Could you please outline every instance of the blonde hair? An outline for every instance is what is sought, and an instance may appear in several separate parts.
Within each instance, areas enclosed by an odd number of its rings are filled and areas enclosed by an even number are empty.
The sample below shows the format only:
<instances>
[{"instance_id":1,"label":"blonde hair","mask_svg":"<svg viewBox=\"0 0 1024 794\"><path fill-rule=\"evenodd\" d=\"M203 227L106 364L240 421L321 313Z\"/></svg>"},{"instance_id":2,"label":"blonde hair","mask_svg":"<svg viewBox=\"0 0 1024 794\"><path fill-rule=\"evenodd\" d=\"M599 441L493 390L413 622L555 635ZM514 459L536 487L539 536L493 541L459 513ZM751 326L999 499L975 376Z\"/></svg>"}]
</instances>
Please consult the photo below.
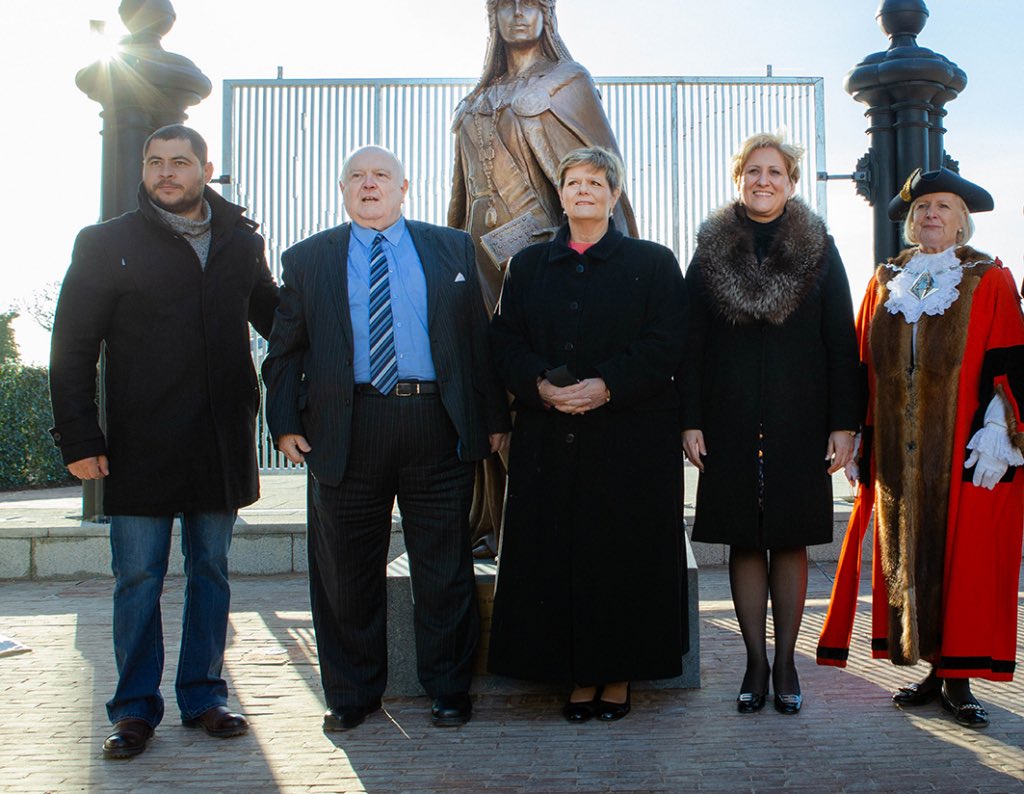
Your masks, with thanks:
<instances>
[{"instance_id":1,"label":"blonde hair","mask_svg":"<svg viewBox=\"0 0 1024 794\"><path fill-rule=\"evenodd\" d=\"M963 199L957 194L953 193L958 202L962 217L962 225L958 231L956 245L965 245L973 236L975 232L975 225L970 213ZM920 244L913 233L913 214L916 207L921 200L933 194L923 194L912 201L902 225L902 234L905 241L912 245Z\"/></svg>"},{"instance_id":2,"label":"blonde hair","mask_svg":"<svg viewBox=\"0 0 1024 794\"><path fill-rule=\"evenodd\" d=\"M739 187L744 166L755 149L766 148L774 148L780 153L786 165L787 173L791 182L796 183L800 176L800 160L803 156L805 151L804 147L795 143L786 143L782 134L762 132L748 137L733 156L732 161L732 177L735 185Z\"/></svg>"}]
</instances>

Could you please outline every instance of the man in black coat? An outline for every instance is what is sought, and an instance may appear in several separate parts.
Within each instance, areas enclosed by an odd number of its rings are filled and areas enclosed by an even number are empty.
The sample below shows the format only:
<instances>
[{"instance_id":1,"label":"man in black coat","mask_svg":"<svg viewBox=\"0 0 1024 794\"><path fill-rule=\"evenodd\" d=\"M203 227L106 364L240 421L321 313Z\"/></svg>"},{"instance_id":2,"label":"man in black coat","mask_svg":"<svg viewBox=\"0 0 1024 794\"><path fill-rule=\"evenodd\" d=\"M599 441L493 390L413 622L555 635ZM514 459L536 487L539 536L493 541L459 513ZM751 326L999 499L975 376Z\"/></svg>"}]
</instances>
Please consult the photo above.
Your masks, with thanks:
<instances>
[{"instance_id":1,"label":"man in black coat","mask_svg":"<svg viewBox=\"0 0 1024 794\"><path fill-rule=\"evenodd\" d=\"M401 162L388 150L368 146L352 154L344 165L341 183L345 207L352 221L305 239L283 254L282 293L263 373L268 390L267 419L278 447L292 462L308 464L309 558L312 613L327 705L324 731L349 730L378 708L386 683L385 575L393 503L398 498L412 575L418 670L421 683L434 700L432 715L435 725L459 725L470 719L469 683L479 629L468 520L473 483L474 462L504 447L510 426L506 398L493 369L485 339L487 320L477 279L473 241L462 231L404 220L401 208L408 185Z\"/></svg>"},{"instance_id":2,"label":"man in black coat","mask_svg":"<svg viewBox=\"0 0 1024 794\"><path fill-rule=\"evenodd\" d=\"M159 600L168 563L173 518L180 515L187 581L181 644L175 688L183 724L222 738L247 732L247 720L226 708L227 686L221 675L230 597L226 560L237 509L258 499L254 430L261 395L250 355L249 322L266 338L278 299L255 222L243 217L244 208L229 203L206 186L213 172L204 139L188 127L173 125L159 129L145 142L138 210L80 231L56 310L50 360L51 395L55 425L51 432L71 473L82 479L104 479L104 513L111 516L112 569L115 577L113 635L119 682L106 710L115 729L102 746L107 757L120 758L141 754L165 710L159 688L163 665L163 643ZM102 425L95 399L97 359L105 343L106 426Z\"/></svg>"}]
</instances>

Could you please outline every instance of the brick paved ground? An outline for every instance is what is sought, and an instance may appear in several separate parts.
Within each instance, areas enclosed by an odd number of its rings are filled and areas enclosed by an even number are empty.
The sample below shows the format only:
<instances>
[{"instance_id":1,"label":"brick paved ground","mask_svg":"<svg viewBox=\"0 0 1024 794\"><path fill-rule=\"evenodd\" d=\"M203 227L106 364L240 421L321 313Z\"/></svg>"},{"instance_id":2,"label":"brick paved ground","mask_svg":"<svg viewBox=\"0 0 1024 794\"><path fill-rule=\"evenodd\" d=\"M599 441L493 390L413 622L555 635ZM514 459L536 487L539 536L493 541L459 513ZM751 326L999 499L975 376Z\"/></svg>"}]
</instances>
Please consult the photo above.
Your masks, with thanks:
<instances>
[{"instance_id":1,"label":"brick paved ground","mask_svg":"<svg viewBox=\"0 0 1024 794\"><path fill-rule=\"evenodd\" d=\"M854 638L858 650L848 670L815 667L811 658L828 593L831 565L812 569L808 610L800 645L805 709L797 717L782 717L769 708L754 716L737 715L733 702L741 674L742 648L730 603L725 570L704 568L701 573L703 689L690 691L635 693L633 713L620 723L570 726L559 717L560 699L551 695L478 697L473 722L457 730L430 727L426 698L392 700L357 730L329 738L319 731L322 709L304 578L298 576L236 578L226 668L233 700L252 720L249 736L221 741L179 726L173 705L145 754L129 761L104 761L99 748L108 728L102 705L115 683L109 635L111 580L0 583L0 631L32 646L33 652L0 659L0 789L7 792L74 791L492 792L879 791L1024 791L1024 684L976 684L976 692L990 710L993 724L986 732L966 732L934 705L913 712L896 710L889 702L889 691L916 675L867 658L865 607ZM170 580L164 602L170 650L164 681L172 681L183 580Z\"/></svg>"}]
</instances>

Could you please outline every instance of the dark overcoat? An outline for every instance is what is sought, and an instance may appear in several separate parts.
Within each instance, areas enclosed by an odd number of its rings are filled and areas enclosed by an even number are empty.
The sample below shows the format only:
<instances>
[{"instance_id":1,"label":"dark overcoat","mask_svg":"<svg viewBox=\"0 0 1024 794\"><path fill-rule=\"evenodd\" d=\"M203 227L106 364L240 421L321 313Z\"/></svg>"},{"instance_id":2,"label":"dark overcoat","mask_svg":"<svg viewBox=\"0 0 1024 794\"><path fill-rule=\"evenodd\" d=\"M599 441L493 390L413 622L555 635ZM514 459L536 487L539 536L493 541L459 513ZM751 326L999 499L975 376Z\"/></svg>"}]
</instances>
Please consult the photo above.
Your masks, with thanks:
<instances>
[{"instance_id":1,"label":"dark overcoat","mask_svg":"<svg viewBox=\"0 0 1024 794\"><path fill-rule=\"evenodd\" d=\"M721 208L703 224L686 277L691 302L690 325L682 384L684 428L702 430L707 451L699 480L693 540L761 549L786 548L831 542L833 525L832 488L825 458L830 432L859 428L862 401L851 296L843 264L823 222L801 201L792 199L761 262L756 256L753 227L738 203Z\"/></svg>"},{"instance_id":2,"label":"dark overcoat","mask_svg":"<svg viewBox=\"0 0 1024 794\"><path fill-rule=\"evenodd\" d=\"M167 515L185 511L234 509L254 502L259 494L255 447L255 421L261 398L250 352L250 321L261 335L269 337L278 291L266 263L263 238L256 233L257 223L243 216L244 208L230 203L207 187L204 193L212 211L210 246L205 270L188 241L165 225L140 186L138 210L80 231L62 288L54 321L50 365L51 396L55 423L52 433L66 463L98 455L108 455L111 474L104 480L104 512L109 515ZM101 432L96 402L97 362L102 342L106 342L106 433Z\"/></svg>"},{"instance_id":3,"label":"dark overcoat","mask_svg":"<svg viewBox=\"0 0 1024 794\"><path fill-rule=\"evenodd\" d=\"M680 361L685 330L685 286L678 263L668 248L624 236L613 228L582 256L568 247L566 226L552 242L527 248L511 261L490 332L498 372L514 397L515 421L510 454L508 494L491 631L489 669L518 678L583 684L676 676L680 671L682 652L679 567L681 460L678 401L671 378ZM545 406L538 393L537 380L545 370L565 364L579 378L602 377L611 393L611 402L584 415L567 415Z\"/></svg>"}]
</instances>

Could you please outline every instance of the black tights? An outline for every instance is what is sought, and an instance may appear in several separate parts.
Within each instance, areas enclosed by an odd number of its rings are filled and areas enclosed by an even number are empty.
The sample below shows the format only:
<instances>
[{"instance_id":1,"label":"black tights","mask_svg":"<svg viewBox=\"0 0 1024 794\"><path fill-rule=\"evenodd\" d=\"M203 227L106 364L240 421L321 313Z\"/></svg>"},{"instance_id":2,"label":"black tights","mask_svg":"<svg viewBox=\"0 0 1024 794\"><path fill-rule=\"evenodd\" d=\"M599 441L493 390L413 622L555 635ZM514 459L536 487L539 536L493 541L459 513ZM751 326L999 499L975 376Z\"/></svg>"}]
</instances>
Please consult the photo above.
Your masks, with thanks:
<instances>
[{"instance_id":1,"label":"black tights","mask_svg":"<svg viewBox=\"0 0 1024 794\"><path fill-rule=\"evenodd\" d=\"M941 680L947 695L954 703L976 702L971 687L971 678L946 678ZM927 677L919 683L926 688L936 678L935 663L931 659L932 668Z\"/></svg>"},{"instance_id":2,"label":"black tights","mask_svg":"<svg viewBox=\"0 0 1024 794\"><path fill-rule=\"evenodd\" d=\"M807 589L807 553L805 547L767 552L730 547L729 567L732 596L747 654L747 665L740 692L767 693L769 667L766 638L767 605L770 594L775 638L775 656L772 668L772 683L777 694L798 694L800 690L794 659L795 647L802 619Z\"/></svg>"}]
</instances>

